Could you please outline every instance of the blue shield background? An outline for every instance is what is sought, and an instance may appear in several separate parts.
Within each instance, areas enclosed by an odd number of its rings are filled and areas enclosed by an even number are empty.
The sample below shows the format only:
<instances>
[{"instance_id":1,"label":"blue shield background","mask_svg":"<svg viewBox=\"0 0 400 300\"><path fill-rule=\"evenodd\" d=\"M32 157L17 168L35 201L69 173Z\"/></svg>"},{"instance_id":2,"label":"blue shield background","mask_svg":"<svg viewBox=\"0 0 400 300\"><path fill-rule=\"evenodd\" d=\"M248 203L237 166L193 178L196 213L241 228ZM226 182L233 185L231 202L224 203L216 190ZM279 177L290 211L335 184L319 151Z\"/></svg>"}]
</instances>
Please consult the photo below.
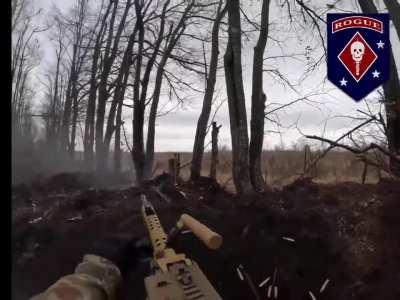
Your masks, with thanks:
<instances>
[{"instance_id":1,"label":"blue shield background","mask_svg":"<svg viewBox=\"0 0 400 300\"><path fill-rule=\"evenodd\" d=\"M327 63L328 79L336 86L356 101L360 101L370 93L389 79L390 56L389 21L389 14L327 14L327 23L328 45L327 50L328 58ZM357 31L361 34L378 56L377 60L373 64L364 77L357 83L352 77L343 65L338 58L339 54ZM332 33L332 22L338 19L351 16L363 16L375 18L383 22L383 34L370 29L362 28L350 28ZM379 79L367 75L376 69L380 71ZM385 43L383 48L378 49L377 44L380 40ZM347 85L343 86L339 85L343 77L347 80Z\"/></svg>"}]
</instances>

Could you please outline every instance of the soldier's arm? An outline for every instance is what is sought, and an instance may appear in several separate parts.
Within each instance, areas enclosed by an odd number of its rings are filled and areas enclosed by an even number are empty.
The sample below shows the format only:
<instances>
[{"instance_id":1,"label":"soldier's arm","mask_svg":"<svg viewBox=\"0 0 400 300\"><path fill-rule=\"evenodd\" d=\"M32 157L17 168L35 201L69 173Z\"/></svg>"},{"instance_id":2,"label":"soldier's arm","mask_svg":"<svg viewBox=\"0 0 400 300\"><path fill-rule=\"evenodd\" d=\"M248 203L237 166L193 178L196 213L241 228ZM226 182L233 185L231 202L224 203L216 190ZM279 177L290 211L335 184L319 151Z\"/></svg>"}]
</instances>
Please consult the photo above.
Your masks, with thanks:
<instances>
[{"instance_id":1,"label":"soldier's arm","mask_svg":"<svg viewBox=\"0 0 400 300\"><path fill-rule=\"evenodd\" d=\"M44 292L31 298L31 300L114 300L115 298L116 291L122 280L121 273L117 266L108 260L102 257L94 255L85 255L82 262L77 266L74 273L63 277L51 286Z\"/></svg>"}]
</instances>

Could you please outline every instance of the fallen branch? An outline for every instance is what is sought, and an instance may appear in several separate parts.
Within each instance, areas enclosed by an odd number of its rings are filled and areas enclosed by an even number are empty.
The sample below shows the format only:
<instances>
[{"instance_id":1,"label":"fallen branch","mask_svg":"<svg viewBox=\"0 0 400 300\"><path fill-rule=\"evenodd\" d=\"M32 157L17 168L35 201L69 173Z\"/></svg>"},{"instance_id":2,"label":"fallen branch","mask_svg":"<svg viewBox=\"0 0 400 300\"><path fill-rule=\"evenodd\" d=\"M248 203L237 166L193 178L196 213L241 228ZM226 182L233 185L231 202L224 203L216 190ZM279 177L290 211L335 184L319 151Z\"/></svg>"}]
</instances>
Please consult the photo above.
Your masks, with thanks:
<instances>
[{"instance_id":1,"label":"fallen branch","mask_svg":"<svg viewBox=\"0 0 400 300\"><path fill-rule=\"evenodd\" d=\"M391 174L391 172L389 166L385 165L384 164L383 162L379 163L373 161L368 159L368 158L363 155L361 155L357 157L358 160L368 165L370 165L380 170L384 171L389 174Z\"/></svg>"},{"instance_id":2,"label":"fallen branch","mask_svg":"<svg viewBox=\"0 0 400 300\"><path fill-rule=\"evenodd\" d=\"M331 145L326 149L317 157L312 161L300 176L300 178L303 178L318 162L321 159L331 150L335 147L335 145ZM371 122L376 120L376 117L372 116L371 118L365 121L352 129L344 134L334 141L332 142L337 143L340 141L344 138L348 136L355 131L368 124ZM308 136L306 135L306 137L310 137Z\"/></svg>"},{"instance_id":3,"label":"fallen branch","mask_svg":"<svg viewBox=\"0 0 400 300\"><path fill-rule=\"evenodd\" d=\"M353 153L358 154L362 154L367 152L373 149L376 149L396 161L400 163L400 159L396 156L392 154L380 146L374 143L372 143L368 146L363 149L359 149L351 147L347 145L343 144L324 138L316 136L310 136L306 135L306 138L318 140L328 143L332 146L334 147L338 147L343 148Z\"/></svg>"}]
</instances>

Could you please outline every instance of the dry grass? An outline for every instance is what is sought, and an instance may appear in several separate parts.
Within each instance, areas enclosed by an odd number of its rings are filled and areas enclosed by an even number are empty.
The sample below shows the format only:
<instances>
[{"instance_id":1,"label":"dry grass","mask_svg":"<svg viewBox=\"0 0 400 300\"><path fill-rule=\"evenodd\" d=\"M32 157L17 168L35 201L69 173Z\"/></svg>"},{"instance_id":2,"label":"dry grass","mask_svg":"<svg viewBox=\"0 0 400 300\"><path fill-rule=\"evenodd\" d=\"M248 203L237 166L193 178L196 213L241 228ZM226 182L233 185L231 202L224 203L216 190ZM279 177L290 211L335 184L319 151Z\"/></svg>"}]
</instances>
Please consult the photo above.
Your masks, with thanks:
<instances>
[{"instance_id":1,"label":"dry grass","mask_svg":"<svg viewBox=\"0 0 400 300\"><path fill-rule=\"evenodd\" d=\"M80 171L84 164L82 163L83 155L80 151L75 154L75 161L63 158L44 150L28 151L23 147L21 148L13 149L12 172L12 181L14 185L20 182L27 182L34 179L38 176L51 176L57 173ZM274 187L280 187L294 181L303 172L304 164L304 151L288 150L272 150L263 152L264 176L268 185ZM315 182L328 183L335 183L349 181L360 182L364 164L357 161L355 156L349 152L337 151L331 151L323 159L319 161L314 178ZM233 186L231 170L232 169L231 152L227 150L221 149L219 156L219 163L217 171L217 179L219 183L233 190ZM173 152L161 152L155 154L155 161L156 175L168 170L168 159L173 157ZM181 166L187 165L181 171L181 176L185 179L189 178L190 170L191 152L181 153ZM123 171L133 174L134 170L131 155L126 152L122 155L122 160ZM378 172L371 166L368 170L366 181L368 183L374 183L378 181ZM208 152L204 155L202 175L208 176L210 168L210 153ZM112 170L113 164L113 153L109 154L109 166ZM18 150L25 150L19 153ZM314 156L318 153L312 153Z\"/></svg>"},{"instance_id":2,"label":"dry grass","mask_svg":"<svg viewBox=\"0 0 400 300\"><path fill-rule=\"evenodd\" d=\"M300 151L290 150L285 151L281 150L277 151L264 151L263 155L264 173L268 185L275 187L280 187L294 181L303 172L304 164L304 152ZM325 156L317 165L314 180L321 183L356 182L361 182L361 175L364 167L363 163L358 162L353 154L346 152L332 151ZM217 179L220 184L225 185L229 190L233 189L233 183L231 179L231 155L230 151L220 151L219 164L217 174ZM168 170L168 159L173 157L173 152L156 153L156 175ZM376 183L379 179L377 170L370 167L367 172L366 183ZM208 176L210 167L210 153L205 153L203 165L202 175ZM191 159L191 153L181 153L181 165L187 164ZM190 165L181 169L181 176L185 179L189 179L190 169ZM316 153L311 154L316 156Z\"/></svg>"}]
</instances>

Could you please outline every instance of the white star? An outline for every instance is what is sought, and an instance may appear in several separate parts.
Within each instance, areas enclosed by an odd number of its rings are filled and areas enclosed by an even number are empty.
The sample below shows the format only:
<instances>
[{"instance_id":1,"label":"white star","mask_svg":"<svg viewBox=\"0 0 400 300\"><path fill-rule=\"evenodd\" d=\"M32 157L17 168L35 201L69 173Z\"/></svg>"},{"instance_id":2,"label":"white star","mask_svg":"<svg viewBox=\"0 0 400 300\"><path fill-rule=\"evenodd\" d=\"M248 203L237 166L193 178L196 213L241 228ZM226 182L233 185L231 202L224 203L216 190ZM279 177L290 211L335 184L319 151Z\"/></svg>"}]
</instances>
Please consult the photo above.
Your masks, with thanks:
<instances>
[{"instance_id":1,"label":"white star","mask_svg":"<svg viewBox=\"0 0 400 300\"><path fill-rule=\"evenodd\" d=\"M374 78L379 78L379 74L381 73L376 70L375 69L373 73L372 71L373 77Z\"/></svg>"},{"instance_id":2,"label":"white star","mask_svg":"<svg viewBox=\"0 0 400 300\"><path fill-rule=\"evenodd\" d=\"M376 43L378 47L378 49L381 48L383 48L385 43L380 40L378 43Z\"/></svg>"},{"instance_id":3,"label":"white star","mask_svg":"<svg viewBox=\"0 0 400 300\"><path fill-rule=\"evenodd\" d=\"M343 86L347 86L347 79L346 81L344 77L340 82L340 85Z\"/></svg>"}]
</instances>

